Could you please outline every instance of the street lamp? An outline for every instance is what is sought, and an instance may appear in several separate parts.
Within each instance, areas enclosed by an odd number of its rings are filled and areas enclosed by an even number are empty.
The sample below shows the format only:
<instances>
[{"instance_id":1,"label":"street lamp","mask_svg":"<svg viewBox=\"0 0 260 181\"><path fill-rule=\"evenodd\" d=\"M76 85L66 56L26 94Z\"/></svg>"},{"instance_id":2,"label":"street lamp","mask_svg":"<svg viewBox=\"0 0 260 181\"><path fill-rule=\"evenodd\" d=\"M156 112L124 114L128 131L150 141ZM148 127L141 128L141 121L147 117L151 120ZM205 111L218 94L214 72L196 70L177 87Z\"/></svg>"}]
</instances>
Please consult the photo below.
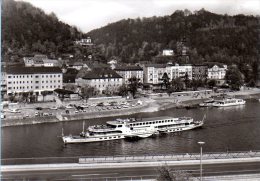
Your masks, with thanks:
<instances>
[{"instance_id":1,"label":"street lamp","mask_svg":"<svg viewBox=\"0 0 260 181\"><path fill-rule=\"evenodd\" d=\"M199 141L198 143L200 146L200 181L202 181L202 147L204 143L205 145L205 142Z\"/></svg>"}]
</instances>

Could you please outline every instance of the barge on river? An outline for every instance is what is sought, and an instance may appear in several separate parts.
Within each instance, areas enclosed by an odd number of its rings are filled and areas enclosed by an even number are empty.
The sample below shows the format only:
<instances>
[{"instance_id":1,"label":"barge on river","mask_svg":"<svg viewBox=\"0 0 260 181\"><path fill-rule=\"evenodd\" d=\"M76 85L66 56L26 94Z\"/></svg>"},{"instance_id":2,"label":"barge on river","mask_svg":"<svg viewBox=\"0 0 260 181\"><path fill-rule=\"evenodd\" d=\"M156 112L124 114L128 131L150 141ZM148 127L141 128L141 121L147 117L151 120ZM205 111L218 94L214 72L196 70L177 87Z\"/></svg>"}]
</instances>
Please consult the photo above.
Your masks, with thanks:
<instances>
[{"instance_id":1,"label":"barge on river","mask_svg":"<svg viewBox=\"0 0 260 181\"><path fill-rule=\"evenodd\" d=\"M154 135L162 133L178 132L192 129L200 127L204 124L205 115L202 121L195 121L190 117L182 117L176 118L170 117L164 116L166 117L160 117L137 119L117 119L113 121L109 121L104 125L97 125L88 127L87 131L84 131L84 125L83 127L83 131L80 135L76 136L71 135L67 136L62 136L63 141L65 144L70 143L77 143L96 142L101 141L114 140L128 138L145 138Z\"/></svg>"}]
</instances>

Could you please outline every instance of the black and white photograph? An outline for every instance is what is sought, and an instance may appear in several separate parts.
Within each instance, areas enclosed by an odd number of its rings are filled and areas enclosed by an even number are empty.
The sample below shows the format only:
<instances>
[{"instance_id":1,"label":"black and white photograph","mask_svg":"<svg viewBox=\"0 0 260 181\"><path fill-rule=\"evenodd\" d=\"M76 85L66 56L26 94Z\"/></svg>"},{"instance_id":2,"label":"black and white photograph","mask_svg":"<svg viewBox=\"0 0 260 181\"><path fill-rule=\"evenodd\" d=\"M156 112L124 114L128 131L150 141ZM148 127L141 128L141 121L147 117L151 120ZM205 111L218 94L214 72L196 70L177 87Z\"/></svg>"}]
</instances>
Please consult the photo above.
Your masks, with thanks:
<instances>
[{"instance_id":1,"label":"black and white photograph","mask_svg":"<svg viewBox=\"0 0 260 181\"><path fill-rule=\"evenodd\" d=\"M260 0L87 0L1 0L1 141L0 180L7 181L231 181L260 181Z\"/></svg>"}]
</instances>

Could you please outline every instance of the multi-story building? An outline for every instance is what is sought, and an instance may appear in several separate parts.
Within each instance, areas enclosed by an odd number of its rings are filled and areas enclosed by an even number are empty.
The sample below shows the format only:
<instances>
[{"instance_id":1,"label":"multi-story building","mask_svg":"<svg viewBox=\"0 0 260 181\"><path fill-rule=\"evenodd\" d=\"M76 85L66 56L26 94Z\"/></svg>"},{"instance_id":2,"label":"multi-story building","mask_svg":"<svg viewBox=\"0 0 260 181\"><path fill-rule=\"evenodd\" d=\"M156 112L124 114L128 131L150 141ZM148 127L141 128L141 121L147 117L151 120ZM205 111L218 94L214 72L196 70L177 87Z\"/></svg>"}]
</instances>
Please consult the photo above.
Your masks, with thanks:
<instances>
[{"instance_id":1,"label":"multi-story building","mask_svg":"<svg viewBox=\"0 0 260 181\"><path fill-rule=\"evenodd\" d=\"M161 82L160 78L161 79L163 75L166 71L166 65L164 64L148 64L144 66L143 70L144 76L143 74L144 79L144 83L151 84L156 85L154 84L159 84Z\"/></svg>"},{"instance_id":2,"label":"multi-story building","mask_svg":"<svg viewBox=\"0 0 260 181\"><path fill-rule=\"evenodd\" d=\"M174 64L176 65L168 64L169 65L163 64L152 64L148 65L145 65L144 68L144 83L153 84L157 84L162 83L162 78L165 73L168 75L169 79L170 80L174 79L178 77L183 78L187 75L190 80L192 80L192 66L190 65L182 65Z\"/></svg>"},{"instance_id":3,"label":"multi-story building","mask_svg":"<svg viewBox=\"0 0 260 181\"><path fill-rule=\"evenodd\" d=\"M192 80L192 66L190 65L181 65L175 64L174 66L170 66L170 77L168 78L173 79L180 77L181 78L185 78L186 74L188 77L188 79Z\"/></svg>"},{"instance_id":4,"label":"multi-story building","mask_svg":"<svg viewBox=\"0 0 260 181\"><path fill-rule=\"evenodd\" d=\"M198 65L194 64L196 65L192 65L192 78L196 80L205 80L207 78L208 72L208 67L207 65L197 64Z\"/></svg>"},{"instance_id":5,"label":"multi-story building","mask_svg":"<svg viewBox=\"0 0 260 181\"><path fill-rule=\"evenodd\" d=\"M60 62L59 64L58 60L50 59L44 59L43 62L43 66L46 67L56 67L60 66Z\"/></svg>"},{"instance_id":6,"label":"multi-story building","mask_svg":"<svg viewBox=\"0 0 260 181\"><path fill-rule=\"evenodd\" d=\"M218 63L211 63L209 64L208 65L208 75L207 77L208 79L223 80L225 77L227 69L227 65L222 64Z\"/></svg>"},{"instance_id":7,"label":"multi-story building","mask_svg":"<svg viewBox=\"0 0 260 181\"><path fill-rule=\"evenodd\" d=\"M25 57L23 58L25 66L28 67L40 67L44 66L44 64L43 60L44 60L48 59L46 55L36 55L33 57Z\"/></svg>"},{"instance_id":8,"label":"multi-story building","mask_svg":"<svg viewBox=\"0 0 260 181\"><path fill-rule=\"evenodd\" d=\"M123 78L113 70L109 68L94 68L87 72L83 76L79 77L77 77L75 81L77 85L82 87L87 86L93 87L97 89L99 92L100 93L105 93L105 91L114 92L116 92L121 85L122 87L123 82Z\"/></svg>"},{"instance_id":9,"label":"multi-story building","mask_svg":"<svg viewBox=\"0 0 260 181\"><path fill-rule=\"evenodd\" d=\"M139 80L140 83L143 83L143 68L139 66L119 66L121 67L117 67L114 69L123 79L123 83L126 84L130 84L129 79L135 77Z\"/></svg>"},{"instance_id":10,"label":"multi-story building","mask_svg":"<svg viewBox=\"0 0 260 181\"><path fill-rule=\"evenodd\" d=\"M41 91L52 91L59 88L62 88L63 82L63 77L61 69L57 67L9 67L6 71L7 95L8 94L13 93L30 92L32 91L37 93L41 93Z\"/></svg>"}]
</instances>

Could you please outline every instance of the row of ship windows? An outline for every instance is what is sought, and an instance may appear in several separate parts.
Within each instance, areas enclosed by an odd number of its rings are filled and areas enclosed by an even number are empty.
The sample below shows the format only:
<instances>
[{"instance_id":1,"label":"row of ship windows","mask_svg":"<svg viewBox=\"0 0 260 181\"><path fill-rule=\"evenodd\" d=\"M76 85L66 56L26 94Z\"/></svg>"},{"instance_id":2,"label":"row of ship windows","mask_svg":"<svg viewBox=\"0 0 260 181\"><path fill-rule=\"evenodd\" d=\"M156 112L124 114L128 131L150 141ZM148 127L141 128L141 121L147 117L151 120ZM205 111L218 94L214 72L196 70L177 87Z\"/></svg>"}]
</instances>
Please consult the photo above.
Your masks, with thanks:
<instances>
[{"instance_id":1,"label":"row of ship windows","mask_svg":"<svg viewBox=\"0 0 260 181\"><path fill-rule=\"evenodd\" d=\"M172 122L175 120L165 120L161 121L157 121L149 122L138 123L130 124L130 126L134 126L145 125L151 124L162 123Z\"/></svg>"},{"instance_id":2,"label":"row of ship windows","mask_svg":"<svg viewBox=\"0 0 260 181\"><path fill-rule=\"evenodd\" d=\"M22 75L17 76L19 75L14 76L16 75L13 76L9 75L8 78L27 78L25 77L29 78L33 78L33 75L26 75L28 76ZM48 77L52 78L52 77L56 78L56 75L43 75L40 77L44 78L44 77L48 78ZM35 78L39 78L40 76L39 75L35 75ZM57 77L61 77L61 75L57 75Z\"/></svg>"},{"instance_id":3,"label":"row of ship windows","mask_svg":"<svg viewBox=\"0 0 260 181\"><path fill-rule=\"evenodd\" d=\"M14 80L13 84L19 84L19 83L21 84L24 83L22 84L27 83L33 83L33 81L17 81L15 82ZM56 80L52 81L42 81L42 83L56 83L56 81ZM35 83L40 83L40 81L35 81ZM62 81L58 80L57 82L59 83ZM12 82L8 82L8 84L12 84Z\"/></svg>"},{"instance_id":4,"label":"row of ship windows","mask_svg":"<svg viewBox=\"0 0 260 181\"><path fill-rule=\"evenodd\" d=\"M105 139L110 139L115 138L113 139L120 138L122 137L120 136L115 136L113 137L109 137L99 138L100 140Z\"/></svg>"},{"instance_id":5,"label":"row of ship windows","mask_svg":"<svg viewBox=\"0 0 260 181\"><path fill-rule=\"evenodd\" d=\"M26 86L22 86L18 87L8 87L8 90L15 89L19 90L20 89L26 89ZM42 89L47 88L61 88L61 86L60 85L56 86L55 85L53 86L41 86ZM33 86L27 86L27 89L31 89L29 88L33 89ZM39 86L35 86L35 89L39 89Z\"/></svg>"}]
</instances>

